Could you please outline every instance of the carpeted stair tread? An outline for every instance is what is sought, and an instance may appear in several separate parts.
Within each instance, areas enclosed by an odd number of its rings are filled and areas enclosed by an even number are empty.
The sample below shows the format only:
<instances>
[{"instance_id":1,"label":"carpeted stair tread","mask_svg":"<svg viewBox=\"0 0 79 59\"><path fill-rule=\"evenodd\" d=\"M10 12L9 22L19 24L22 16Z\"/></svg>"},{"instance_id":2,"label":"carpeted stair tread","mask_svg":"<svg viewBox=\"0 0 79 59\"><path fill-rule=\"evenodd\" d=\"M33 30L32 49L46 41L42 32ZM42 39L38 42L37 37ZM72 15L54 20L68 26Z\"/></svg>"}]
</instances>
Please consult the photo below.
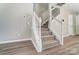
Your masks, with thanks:
<instances>
[{"instance_id":1,"label":"carpeted stair tread","mask_svg":"<svg viewBox=\"0 0 79 59\"><path fill-rule=\"evenodd\" d=\"M59 45L59 44L58 40L50 39L46 40L43 40L43 50L54 47L58 45Z\"/></svg>"}]
</instances>

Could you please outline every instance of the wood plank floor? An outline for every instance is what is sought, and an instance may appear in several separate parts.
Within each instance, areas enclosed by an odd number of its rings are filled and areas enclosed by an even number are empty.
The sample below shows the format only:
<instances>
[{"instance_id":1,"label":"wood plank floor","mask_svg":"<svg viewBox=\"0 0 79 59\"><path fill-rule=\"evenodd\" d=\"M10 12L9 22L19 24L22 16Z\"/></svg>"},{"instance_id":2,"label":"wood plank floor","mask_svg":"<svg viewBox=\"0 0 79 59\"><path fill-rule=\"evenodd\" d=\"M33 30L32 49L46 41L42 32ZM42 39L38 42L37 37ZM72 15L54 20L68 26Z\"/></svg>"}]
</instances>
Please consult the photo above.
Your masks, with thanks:
<instances>
[{"instance_id":1,"label":"wood plank floor","mask_svg":"<svg viewBox=\"0 0 79 59\"><path fill-rule=\"evenodd\" d=\"M0 55L57 55L62 53L62 51L63 51L69 47L73 46L74 45L79 44L79 36L71 36L64 38L65 39L64 42L64 46L59 46L61 45L51 48L48 49L43 51L44 52L37 53L31 41L26 41L13 43L3 44L0 45Z\"/></svg>"}]
</instances>

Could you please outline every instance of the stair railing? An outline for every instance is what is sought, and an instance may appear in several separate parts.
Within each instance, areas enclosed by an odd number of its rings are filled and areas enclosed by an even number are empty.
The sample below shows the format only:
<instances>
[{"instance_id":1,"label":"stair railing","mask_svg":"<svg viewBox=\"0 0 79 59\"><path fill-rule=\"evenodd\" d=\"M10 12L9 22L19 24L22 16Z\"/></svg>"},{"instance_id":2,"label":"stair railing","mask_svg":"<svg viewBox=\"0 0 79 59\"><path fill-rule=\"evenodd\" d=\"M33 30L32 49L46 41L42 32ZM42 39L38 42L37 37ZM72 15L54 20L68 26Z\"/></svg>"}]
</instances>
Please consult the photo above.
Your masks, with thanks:
<instances>
[{"instance_id":1,"label":"stair railing","mask_svg":"<svg viewBox=\"0 0 79 59\"><path fill-rule=\"evenodd\" d=\"M50 30L56 37L56 40L57 38L62 46L63 44L63 40L62 27L63 23L62 20L61 22L59 18L61 17L57 18L57 16L61 15L59 13L55 18L52 14L51 4L50 6L49 4L49 9L50 17L49 22L49 26L48 26Z\"/></svg>"},{"instance_id":2,"label":"stair railing","mask_svg":"<svg viewBox=\"0 0 79 59\"><path fill-rule=\"evenodd\" d=\"M63 35L62 30L63 28L62 27L63 23L61 19L61 21L58 19L52 16L53 20L52 19L51 25L54 25L51 27L55 29L53 29L54 34L55 34L57 39L59 40L61 45L63 45ZM55 26L57 28L54 28Z\"/></svg>"},{"instance_id":3,"label":"stair railing","mask_svg":"<svg viewBox=\"0 0 79 59\"><path fill-rule=\"evenodd\" d=\"M37 16L37 15L34 11L33 13L32 26L32 41L37 51L40 52L42 51L42 46L41 33L41 18Z\"/></svg>"}]
</instances>

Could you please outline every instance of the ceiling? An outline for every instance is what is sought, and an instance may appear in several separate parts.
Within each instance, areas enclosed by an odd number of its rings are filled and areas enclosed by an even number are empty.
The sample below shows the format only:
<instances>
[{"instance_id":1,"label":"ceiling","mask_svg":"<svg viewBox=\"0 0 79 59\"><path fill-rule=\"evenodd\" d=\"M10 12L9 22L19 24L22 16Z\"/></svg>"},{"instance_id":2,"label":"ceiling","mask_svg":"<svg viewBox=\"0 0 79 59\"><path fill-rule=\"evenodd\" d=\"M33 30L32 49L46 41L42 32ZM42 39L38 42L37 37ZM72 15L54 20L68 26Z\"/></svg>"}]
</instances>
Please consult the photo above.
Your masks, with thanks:
<instances>
[{"instance_id":1,"label":"ceiling","mask_svg":"<svg viewBox=\"0 0 79 59\"><path fill-rule=\"evenodd\" d=\"M67 3L62 6L72 11L77 12L79 13L79 3Z\"/></svg>"}]
</instances>

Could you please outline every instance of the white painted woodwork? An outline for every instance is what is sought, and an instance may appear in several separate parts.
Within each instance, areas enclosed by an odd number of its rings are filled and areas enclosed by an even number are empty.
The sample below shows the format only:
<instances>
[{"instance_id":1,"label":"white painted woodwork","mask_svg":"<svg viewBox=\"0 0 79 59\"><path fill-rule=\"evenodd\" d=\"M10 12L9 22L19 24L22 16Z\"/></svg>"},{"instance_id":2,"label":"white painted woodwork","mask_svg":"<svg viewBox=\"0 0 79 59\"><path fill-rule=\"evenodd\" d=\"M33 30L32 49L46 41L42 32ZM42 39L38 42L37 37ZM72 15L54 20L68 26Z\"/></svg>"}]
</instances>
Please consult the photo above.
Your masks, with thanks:
<instances>
[{"instance_id":1,"label":"white painted woodwork","mask_svg":"<svg viewBox=\"0 0 79 59\"><path fill-rule=\"evenodd\" d=\"M49 28L52 33L57 37L55 38L59 40L61 45L63 45L63 41L62 28L62 21L59 21L61 20L55 17L54 18L52 14L52 8L50 8L54 5L50 4L49 5L49 11L50 15L49 24ZM51 18L53 17L53 19ZM57 6L57 8L58 8L58 7ZM59 15L60 15L60 14L59 13Z\"/></svg>"},{"instance_id":2,"label":"white painted woodwork","mask_svg":"<svg viewBox=\"0 0 79 59\"><path fill-rule=\"evenodd\" d=\"M34 11L33 15L32 24L32 41L37 51L37 52L41 52L42 50L42 46L41 33L41 18L37 16L37 15Z\"/></svg>"},{"instance_id":3,"label":"white painted woodwork","mask_svg":"<svg viewBox=\"0 0 79 59\"><path fill-rule=\"evenodd\" d=\"M67 35L73 35L73 15L69 15L68 18L68 32L69 34Z\"/></svg>"},{"instance_id":4,"label":"white painted woodwork","mask_svg":"<svg viewBox=\"0 0 79 59\"><path fill-rule=\"evenodd\" d=\"M76 34L79 35L79 15L77 15L76 18Z\"/></svg>"}]
</instances>

